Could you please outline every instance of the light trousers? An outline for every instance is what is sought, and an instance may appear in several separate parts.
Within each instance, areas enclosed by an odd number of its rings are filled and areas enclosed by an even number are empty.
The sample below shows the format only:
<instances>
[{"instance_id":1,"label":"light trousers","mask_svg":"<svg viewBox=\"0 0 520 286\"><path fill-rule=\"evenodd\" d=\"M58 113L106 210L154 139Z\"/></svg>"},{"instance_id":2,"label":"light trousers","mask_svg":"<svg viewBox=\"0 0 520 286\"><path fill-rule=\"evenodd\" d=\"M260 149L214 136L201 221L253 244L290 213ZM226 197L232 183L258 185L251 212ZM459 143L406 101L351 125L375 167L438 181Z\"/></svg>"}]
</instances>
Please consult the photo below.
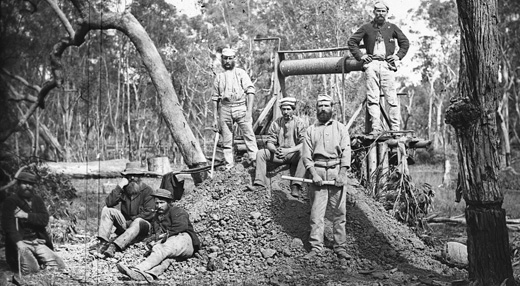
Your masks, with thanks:
<instances>
[{"instance_id":1,"label":"light trousers","mask_svg":"<svg viewBox=\"0 0 520 286\"><path fill-rule=\"evenodd\" d=\"M113 241L122 251L138 237L147 235L151 227L149 222L141 218L137 218L131 222L131 224L127 227L125 218L119 209L111 208L105 206L102 210L98 234L98 238L109 241L112 231L112 227L116 228L115 234L119 236Z\"/></svg>"},{"instance_id":2,"label":"light trousers","mask_svg":"<svg viewBox=\"0 0 520 286\"><path fill-rule=\"evenodd\" d=\"M158 242L152 247L152 252L146 259L137 265L135 267L142 271L144 271L155 276L155 279L166 270L171 263L163 261L168 258L187 258L192 256L194 252L193 243L191 237L188 233L181 233L177 235L169 237L164 243Z\"/></svg>"},{"instance_id":3,"label":"light trousers","mask_svg":"<svg viewBox=\"0 0 520 286\"><path fill-rule=\"evenodd\" d=\"M397 132L400 128L400 107L397 95L395 83L395 72L389 68L387 61L377 61L375 60L366 65L365 75L366 79L367 95L367 107L371 122L372 130L382 131L380 104L380 98L381 92L385 96L388 107L388 115L390 123L390 129Z\"/></svg>"},{"instance_id":4,"label":"light trousers","mask_svg":"<svg viewBox=\"0 0 520 286\"><path fill-rule=\"evenodd\" d=\"M65 265L61 258L45 244L45 241L41 239L37 239L33 240L26 240L22 241L28 246L24 251L20 251L20 266L22 274L27 275L25 274L35 273L40 270L40 264L44 267L56 267L59 269L65 268Z\"/></svg>"},{"instance_id":5,"label":"light trousers","mask_svg":"<svg viewBox=\"0 0 520 286\"><path fill-rule=\"evenodd\" d=\"M233 128L233 124L236 122L242 131L249 158L254 159L256 158L256 154L258 150L256 139L252 126L252 119L250 116L246 116L247 108L245 104L233 106L222 104L219 113L219 124L221 129L222 139L222 145L225 159L228 165L234 165L234 162L232 154Z\"/></svg>"}]
</instances>

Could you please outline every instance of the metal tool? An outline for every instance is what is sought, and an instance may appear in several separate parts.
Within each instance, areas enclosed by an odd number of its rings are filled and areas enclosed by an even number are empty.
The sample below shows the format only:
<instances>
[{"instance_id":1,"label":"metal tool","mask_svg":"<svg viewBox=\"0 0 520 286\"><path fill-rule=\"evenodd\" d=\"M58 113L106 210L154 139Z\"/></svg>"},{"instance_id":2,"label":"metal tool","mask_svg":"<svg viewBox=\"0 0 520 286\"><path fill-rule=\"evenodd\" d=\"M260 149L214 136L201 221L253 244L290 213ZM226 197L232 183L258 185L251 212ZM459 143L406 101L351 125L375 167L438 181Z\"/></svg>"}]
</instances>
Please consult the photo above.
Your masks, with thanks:
<instances>
[{"instance_id":1,"label":"metal tool","mask_svg":"<svg viewBox=\"0 0 520 286\"><path fill-rule=\"evenodd\" d=\"M281 177L282 179L296 181L308 183L313 183L313 180L309 179L302 178L289 176L283 175ZM337 183L334 181L323 181L323 185L334 185Z\"/></svg>"},{"instance_id":2,"label":"metal tool","mask_svg":"<svg viewBox=\"0 0 520 286\"><path fill-rule=\"evenodd\" d=\"M17 251L18 261L18 272L20 280L22 279L21 272L21 256L19 248ZM19 228L18 217L15 217L15 221L17 233L19 230Z\"/></svg>"},{"instance_id":3,"label":"metal tool","mask_svg":"<svg viewBox=\"0 0 520 286\"><path fill-rule=\"evenodd\" d=\"M215 132L214 149L213 147L212 160L211 167L209 176L212 180L214 173L214 168L216 152L218 142L219 138L219 134L218 130L214 130Z\"/></svg>"}]
</instances>

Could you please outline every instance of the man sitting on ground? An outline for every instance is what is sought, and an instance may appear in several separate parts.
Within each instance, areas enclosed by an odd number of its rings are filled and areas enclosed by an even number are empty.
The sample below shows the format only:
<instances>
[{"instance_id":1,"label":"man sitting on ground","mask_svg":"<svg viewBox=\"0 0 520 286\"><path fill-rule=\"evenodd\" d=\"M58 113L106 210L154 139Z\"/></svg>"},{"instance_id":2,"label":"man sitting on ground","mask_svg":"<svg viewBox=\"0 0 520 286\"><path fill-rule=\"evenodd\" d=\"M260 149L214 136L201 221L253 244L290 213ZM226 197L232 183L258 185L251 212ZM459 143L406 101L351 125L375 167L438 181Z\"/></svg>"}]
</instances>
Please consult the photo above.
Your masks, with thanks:
<instances>
[{"instance_id":1,"label":"man sitting on ground","mask_svg":"<svg viewBox=\"0 0 520 286\"><path fill-rule=\"evenodd\" d=\"M137 265L132 267L128 267L121 263L117 263L117 267L120 272L135 280L145 280L149 282L159 277L170 265L170 261L164 259L170 258L185 259L190 257L197 252L200 246L200 242L189 219L188 213L180 207L171 204L173 199L170 191L163 189L158 189L152 194L155 198L156 212L152 224L151 238L154 244L146 259Z\"/></svg>"},{"instance_id":2,"label":"man sitting on ground","mask_svg":"<svg viewBox=\"0 0 520 286\"><path fill-rule=\"evenodd\" d=\"M301 159L301 149L306 127L305 121L294 115L296 100L294 97L285 97L280 100L280 108L283 115L273 122L268 131L267 149L260 149L256 156L256 169L255 178L253 186L248 186L248 189L255 191L265 189L268 184L266 173L266 162L268 161L280 165L285 164L289 164L295 177L303 178L305 174L305 168ZM302 183L297 181L291 181L291 195L297 198L299 197Z\"/></svg>"},{"instance_id":3,"label":"man sitting on ground","mask_svg":"<svg viewBox=\"0 0 520 286\"><path fill-rule=\"evenodd\" d=\"M4 201L1 224L6 236L6 245L5 250L7 262L13 271L19 270L24 275L38 272L41 268L48 267L54 267L58 269L64 269L65 265L62 260L53 250L53 245L50 237L46 230L49 220L49 215L42 198L36 195L34 186L37 182L37 177L33 174L22 170L15 178L18 184L16 193L10 196Z\"/></svg>"},{"instance_id":4,"label":"man sitting on ground","mask_svg":"<svg viewBox=\"0 0 520 286\"><path fill-rule=\"evenodd\" d=\"M106 198L106 206L102 209L98 234L98 243L90 248L91 252L96 252L107 257L113 257L116 251L122 251L129 245L140 238L145 238L148 234L150 227L149 221L153 219L154 198L151 196L153 191L149 186L142 182L141 178L145 175L145 171L141 169L139 162L127 163L125 171L120 173L124 176L117 186ZM117 237L113 240L109 240L114 226ZM114 208L120 203L121 205L120 210Z\"/></svg>"}]
</instances>

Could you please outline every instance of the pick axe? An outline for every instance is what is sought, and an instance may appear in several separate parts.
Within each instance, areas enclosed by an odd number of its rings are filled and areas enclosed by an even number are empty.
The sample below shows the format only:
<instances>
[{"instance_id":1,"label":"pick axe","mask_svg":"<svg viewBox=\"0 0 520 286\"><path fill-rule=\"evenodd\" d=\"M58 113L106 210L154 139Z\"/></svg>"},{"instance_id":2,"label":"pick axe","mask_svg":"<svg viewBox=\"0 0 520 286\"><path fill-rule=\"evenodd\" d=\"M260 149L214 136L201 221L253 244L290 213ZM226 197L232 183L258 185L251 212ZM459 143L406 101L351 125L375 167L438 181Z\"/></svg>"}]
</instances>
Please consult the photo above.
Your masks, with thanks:
<instances>
[{"instance_id":1,"label":"pick axe","mask_svg":"<svg viewBox=\"0 0 520 286\"><path fill-rule=\"evenodd\" d=\"M213 130L215 133L214 146L212 156L212 161L211 165L210 174L209 175L211 179L213 179L215 162L216 151L219 138L219 130L215 128Z\"/></svg>"},{"instance_id":2,"label":"pick axe","mask_svg":"<svg viewBox=\"0 0 520 286\"><path fill-rule=\"evenodd\" d=\"M313 183L313 180L304 178L294 177L290 176L282 175L281 178L287 180L303 182L308 183ZM335 185L335 181L323 181L323 185Z\"/></svg>"}]
</instances>

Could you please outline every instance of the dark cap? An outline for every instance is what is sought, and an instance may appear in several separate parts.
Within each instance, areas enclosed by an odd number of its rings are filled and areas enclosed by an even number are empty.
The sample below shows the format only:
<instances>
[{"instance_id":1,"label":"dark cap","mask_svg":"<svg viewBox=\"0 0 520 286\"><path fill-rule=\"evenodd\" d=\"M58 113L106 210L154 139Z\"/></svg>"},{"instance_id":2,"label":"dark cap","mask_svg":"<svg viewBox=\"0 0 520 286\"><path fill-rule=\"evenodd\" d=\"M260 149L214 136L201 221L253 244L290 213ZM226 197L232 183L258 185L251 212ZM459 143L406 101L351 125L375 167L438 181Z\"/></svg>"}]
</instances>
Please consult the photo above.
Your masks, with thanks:
<instances>
[{"instance_id":1,"label":"dark cap","mask_svg":"<svg viewBox=\"0 0 520 286\"><path fill-rule=\"evenodd\" d=\"M155 190L154 193L151 194L152 196L168 200L173 200L173 197L170 191L169 190L158 188L160 189Z\"/></svg>"},{"instance_id":2,"label":"dark cap","mask_svg":"<svg viewBox=\"0 0 520 286\"><path fill-rule=\"evenodd\" d=\"M22 171L15 177L15 179L21 182L34 184L37 183L37 179L36 175L33 174L28 172Z\"/></svg>"},{"instance_id":3,"label":"dark cap","mask_svg":"<svg viewBox=\"0 0 520 286\"><path fill-rule=\"evenodd\" d=\"M139 162L127 162L126 165L125 169L121 174L125 176L126 175L145 175L147 172L148 171L141 168L141 163Z\"/></svg>"}]
</instances>

